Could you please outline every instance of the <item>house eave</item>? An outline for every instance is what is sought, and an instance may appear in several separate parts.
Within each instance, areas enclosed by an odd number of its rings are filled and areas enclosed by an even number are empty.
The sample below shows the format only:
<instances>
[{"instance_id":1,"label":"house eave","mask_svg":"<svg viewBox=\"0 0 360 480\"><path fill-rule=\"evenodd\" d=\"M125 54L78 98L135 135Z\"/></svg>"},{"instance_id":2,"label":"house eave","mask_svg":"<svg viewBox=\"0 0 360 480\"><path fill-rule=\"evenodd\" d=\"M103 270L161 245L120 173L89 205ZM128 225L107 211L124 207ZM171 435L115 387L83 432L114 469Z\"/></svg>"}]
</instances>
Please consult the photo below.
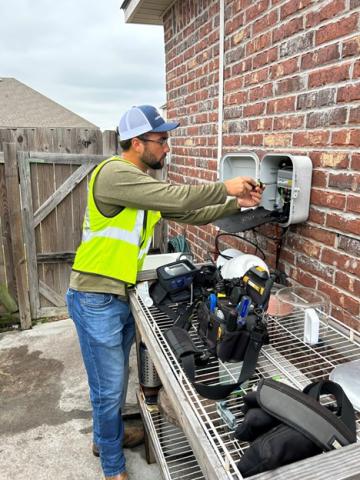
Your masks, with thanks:
<instances>
[{"instance_id":1,"label":"house eave","mask_svg":"<svg viewBox=\"0 0 360 480\"><path fill-rule=\"evenodd\" d=\"M152 0L124 0L120 8L124 11L125 21L127 23L147 24L154 25L163 25L163 16L166 11L173 2L175 0L160 0L156 1Z\"/></svg>"}]
</instances>

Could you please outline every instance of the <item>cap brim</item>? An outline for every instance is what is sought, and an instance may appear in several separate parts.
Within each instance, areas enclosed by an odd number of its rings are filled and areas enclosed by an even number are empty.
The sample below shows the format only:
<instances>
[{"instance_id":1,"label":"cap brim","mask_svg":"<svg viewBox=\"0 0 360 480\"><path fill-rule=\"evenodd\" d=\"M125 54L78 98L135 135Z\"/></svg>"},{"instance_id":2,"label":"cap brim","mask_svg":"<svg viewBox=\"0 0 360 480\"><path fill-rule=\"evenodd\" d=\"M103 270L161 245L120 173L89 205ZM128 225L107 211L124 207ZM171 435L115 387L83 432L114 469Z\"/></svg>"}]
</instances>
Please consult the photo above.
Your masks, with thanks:
<instances>
[{"instance_id":1,"label":"cap brim","mask_svg":"<svg viewBox=\"0 0 360 480\"><path fill-rule=\"evenodd\" d=\"M178 127L179 127L180 123L178 122L166 122L157 127L150 131L153 132L160 133L162 132L166 132L174 129Z\"/></svg>"}]
</instances>

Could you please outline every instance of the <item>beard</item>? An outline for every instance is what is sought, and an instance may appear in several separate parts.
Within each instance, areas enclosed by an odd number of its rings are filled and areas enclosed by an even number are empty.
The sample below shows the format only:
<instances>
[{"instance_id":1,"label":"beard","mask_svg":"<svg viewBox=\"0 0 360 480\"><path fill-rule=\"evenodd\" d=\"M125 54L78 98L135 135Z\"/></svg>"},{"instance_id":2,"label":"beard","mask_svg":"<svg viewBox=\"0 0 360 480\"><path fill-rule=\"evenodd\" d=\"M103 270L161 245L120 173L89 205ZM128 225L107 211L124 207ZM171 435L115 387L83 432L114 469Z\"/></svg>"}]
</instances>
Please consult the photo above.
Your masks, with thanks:
<instances>
[{"instance_id":1,"label":"beard","mask_svg":"<svg viewBox=\"0 0 360 480\"><path fill-rule=\"evenodd\" d=\"M162 160L165 160L166 156L167 155L165 155L159 159L154 155L151 153L145 150L143 154L140 158L143 164L144 164L149 168L156 170L162 169L164 165L164 161L163 163Z\"/></svg>"}]
</instances>

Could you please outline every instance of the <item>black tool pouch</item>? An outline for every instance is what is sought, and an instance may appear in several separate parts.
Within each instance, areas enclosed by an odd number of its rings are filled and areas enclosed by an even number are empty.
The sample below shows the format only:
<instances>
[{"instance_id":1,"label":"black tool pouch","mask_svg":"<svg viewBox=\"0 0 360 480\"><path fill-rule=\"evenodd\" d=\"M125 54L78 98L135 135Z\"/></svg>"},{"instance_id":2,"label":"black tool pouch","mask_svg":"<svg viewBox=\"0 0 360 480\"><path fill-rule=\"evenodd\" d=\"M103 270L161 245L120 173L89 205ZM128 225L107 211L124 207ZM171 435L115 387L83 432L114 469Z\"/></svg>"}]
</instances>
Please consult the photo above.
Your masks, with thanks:
<instances>
[{"instance_id":1,"label":"black tool pouch","mask_svg":"<svg viewBox=\"0 0 360 480\"><path fill-rule=\"evenodd\" d=\"M217 355L219 359L225 362L239 362L244 360L245 355L250 337L250 332L244 329L242 330L233 332L225 331L222 338L219 341L217 345Z\"/></svg>"},{"instance_id":2,"label":"black tool pouch","mask_svg":"<svg viewBox=\"0 0 360 480\"><path fill-rule=\"evenodd\" d=\"M257 337L256 341L261 343L260 347L268 341L268 337L265 324L262 324L261 329L255 327L255 322L253 318L249 318L247 327L238 327L234 330L230 331L225 321L218 318L217 315L210 312L205 302L199 302L197 305L198 329L198 333L206 345L209 351L222 361L227 362L240 362L244 360L249 343L253 338L252 332L257 332Z\"/></svg>"}]
</instances>

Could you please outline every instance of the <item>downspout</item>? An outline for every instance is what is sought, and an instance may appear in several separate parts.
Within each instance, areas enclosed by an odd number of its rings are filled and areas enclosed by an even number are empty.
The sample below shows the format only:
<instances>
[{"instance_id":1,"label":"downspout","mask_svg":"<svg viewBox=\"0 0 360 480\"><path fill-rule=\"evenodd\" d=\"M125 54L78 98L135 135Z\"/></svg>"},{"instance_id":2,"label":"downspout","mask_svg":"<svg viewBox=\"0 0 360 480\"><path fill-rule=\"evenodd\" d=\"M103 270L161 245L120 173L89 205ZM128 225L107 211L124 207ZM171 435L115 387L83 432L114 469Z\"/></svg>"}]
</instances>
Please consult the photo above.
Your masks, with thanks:
<instances>
[{"instance_id":1,"label":"downspout","mask_svg":"<svg viewBox=\"0 0 360 480\"><path fill-rule=\"evenodd\" d=\"M225 23L224 0L220 0L219 37L219 81L218 104L218 136L217 163L217 178L220 179L220 160L222 156L223 136L223 109L224 87L224 57Z\"/></svg>"}]
</instances>

